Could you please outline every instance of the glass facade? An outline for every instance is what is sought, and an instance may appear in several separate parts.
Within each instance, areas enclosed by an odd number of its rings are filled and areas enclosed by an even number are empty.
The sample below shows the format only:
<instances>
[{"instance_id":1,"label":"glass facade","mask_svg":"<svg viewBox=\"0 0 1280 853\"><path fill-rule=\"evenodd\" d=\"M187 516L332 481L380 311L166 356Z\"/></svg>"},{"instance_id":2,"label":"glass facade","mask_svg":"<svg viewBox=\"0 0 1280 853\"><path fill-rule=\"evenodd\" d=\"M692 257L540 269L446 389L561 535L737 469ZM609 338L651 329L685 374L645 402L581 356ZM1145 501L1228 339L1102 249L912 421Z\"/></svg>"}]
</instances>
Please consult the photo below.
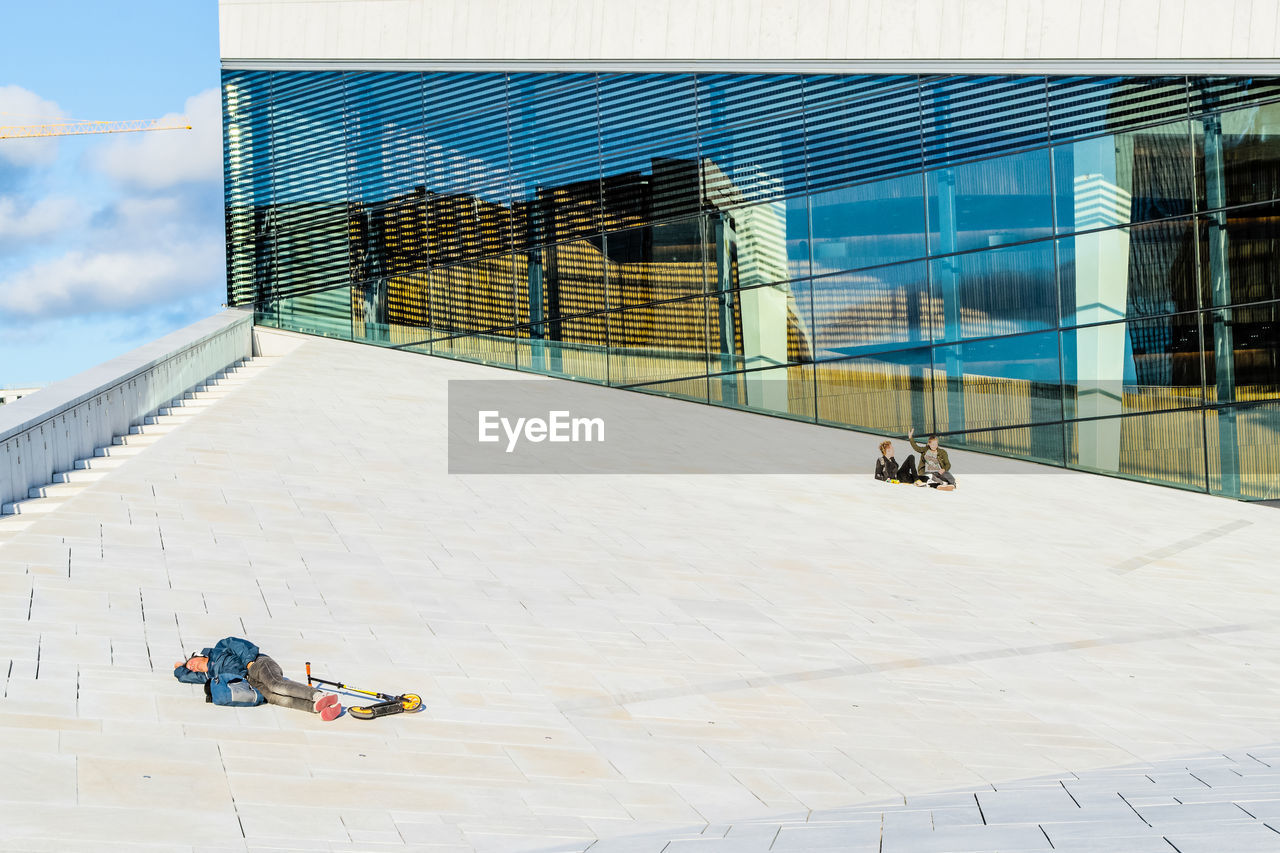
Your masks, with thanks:
<instances>
[{"instance_id":1,"label":"glass facade","mask_svg":"<svg viewBox=\"0 0 1280 853\"><path fill-rule=\"evenodd\" d=\"M1255 78L656 73L496 73L225 70L223 80L229 304L253 307L260 324L879 433L938 432L948 445L1247 499L1280 499L1280 161L1280 80Z\"/></svg>"}]
</instances>

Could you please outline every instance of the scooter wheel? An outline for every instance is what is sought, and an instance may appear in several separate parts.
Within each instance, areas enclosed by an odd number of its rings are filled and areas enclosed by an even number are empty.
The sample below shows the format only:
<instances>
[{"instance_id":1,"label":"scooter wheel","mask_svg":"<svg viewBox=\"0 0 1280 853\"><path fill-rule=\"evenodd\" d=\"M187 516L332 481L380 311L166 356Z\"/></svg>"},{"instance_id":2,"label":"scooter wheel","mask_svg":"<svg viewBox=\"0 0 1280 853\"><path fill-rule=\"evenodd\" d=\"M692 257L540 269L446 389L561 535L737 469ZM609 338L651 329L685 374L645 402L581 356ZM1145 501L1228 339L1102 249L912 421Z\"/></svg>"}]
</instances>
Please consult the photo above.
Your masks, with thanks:
<instances>
[{"instance_id":1,"label":"scooter wheel","mask_svg":"<svg viewBox=\"0 0 1280 853\"><path fill-rule=\"evenodd\" d=\"M404 694L400 697L403 709L407 712L412 712L420 710L422 706L422 702L421 697L415 694Z\"/></svg>"}]
</instances>

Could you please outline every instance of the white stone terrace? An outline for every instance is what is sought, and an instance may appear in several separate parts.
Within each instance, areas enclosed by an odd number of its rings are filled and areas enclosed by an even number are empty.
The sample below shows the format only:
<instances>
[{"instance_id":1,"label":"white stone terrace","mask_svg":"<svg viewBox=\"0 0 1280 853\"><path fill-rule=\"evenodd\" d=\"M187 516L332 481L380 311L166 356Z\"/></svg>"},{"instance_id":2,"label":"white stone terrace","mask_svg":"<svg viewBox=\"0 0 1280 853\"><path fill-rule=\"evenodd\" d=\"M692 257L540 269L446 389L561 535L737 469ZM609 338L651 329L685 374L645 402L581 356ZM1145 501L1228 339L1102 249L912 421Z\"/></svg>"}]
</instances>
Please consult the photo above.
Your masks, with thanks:
<instances>
[{"instance_id":1,"label":"white stone terrace","mask_svg":"<svg viewBox=\"0 0 1280 853\"><path fill-rule=\"evenodd\" d=\"M50 512L0 520L0 850L82 850L765 851L1280 850L1280 515L1273 509L1105 478L1013 465L1007 474L972 474L978 457L953 452L962 487L953 494L879 484L868 475L877 439L852 432L831 476L449 476L446 471L445 380L496 374L479 366L310 338ZM379 690L419 692L425 711L366 722L345 716L331 723L284 708L218 709L169 673L184 652L232 634L252 638L299 678L306 659L319 674ZM757 416L724 410L725 423Z\"/></svg>"}]
</instances>

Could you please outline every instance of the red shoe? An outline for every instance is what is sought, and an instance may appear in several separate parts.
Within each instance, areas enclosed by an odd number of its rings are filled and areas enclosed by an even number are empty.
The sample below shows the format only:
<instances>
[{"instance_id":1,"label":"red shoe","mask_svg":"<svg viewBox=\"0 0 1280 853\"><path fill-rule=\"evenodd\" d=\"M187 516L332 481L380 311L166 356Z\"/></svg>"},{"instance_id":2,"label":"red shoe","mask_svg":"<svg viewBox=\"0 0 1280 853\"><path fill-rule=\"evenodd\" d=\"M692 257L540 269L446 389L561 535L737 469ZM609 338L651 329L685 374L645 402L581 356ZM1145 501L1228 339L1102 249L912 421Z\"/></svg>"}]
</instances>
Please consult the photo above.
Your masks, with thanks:
<instances>
[{"instance_id":1,"label":"red shoe","mask_svg":"<svg viewBox=\"0 0 1280 853\"><path fill-rule=\"evenodd\" d=\"M323 692L315 701L313 705L313 710L323 716L325 710L333 706L338 706L340 714L341 706L337 697L334 693Z\"/></svg>"},{"instance_id":2,"label":"red shoe","mask_svg":"<svg viewBox=\"0 0 1280 853\"><path fill-rule=\"evenodd\" d=\"M322 720L328 722L338 718L343 712L343 706L337 701L335 696L335 701L323 709L320 714Z\"/></svg>"}]
</instances>

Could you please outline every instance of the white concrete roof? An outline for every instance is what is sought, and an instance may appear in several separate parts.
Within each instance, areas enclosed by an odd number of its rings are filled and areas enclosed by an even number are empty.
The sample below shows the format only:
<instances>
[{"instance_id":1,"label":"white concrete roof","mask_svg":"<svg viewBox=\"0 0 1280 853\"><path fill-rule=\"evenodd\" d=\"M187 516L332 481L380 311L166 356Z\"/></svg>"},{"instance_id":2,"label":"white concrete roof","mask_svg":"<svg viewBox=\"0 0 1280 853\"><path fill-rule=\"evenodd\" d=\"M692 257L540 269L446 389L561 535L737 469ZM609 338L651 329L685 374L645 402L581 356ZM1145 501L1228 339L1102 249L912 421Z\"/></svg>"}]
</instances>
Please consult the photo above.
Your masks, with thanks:
<instances>
[{"instance_id":1,"label":"white concrete roof","mask_svg":"<svg viewBox=\"0 0 1280 853\"><path fill-rule=\"evenodd\" d=\"M1157 850L1271 849L1280 812L1280 597L1274 575L1280 528L1275 510L1174 490L1026 465L1020 474L982 475L972 454L953 453L962 488L951 494L877 483L868 475L876 439L848 432L847 472L828 476L448 476L445 466L445 380L494 376L489 368L312 338L69 501L22 530L0 519L0 807L7 849L330 849L675 851L1045 849ZM172 661L227 634L252 638L298 678L307 659L318 674L378 690L420 693L425 711L367 722L345 717L332 722L276 707L219 709L169 675ZM754 415L722 411L727 425Z\"/></svg>"},{"instance_id":2,"label":"white concrete roof","mask_svg":"<svg viewBox=\"0 0 1280 853\"><path fill-rule=\"evenodd\" d=\"M224 62L249 59L498 61L592 61L617 64L640 60L691 61L719 60L869 62L932 70L931 61L962 71L969 62L1024 70L1081 68L1080 61L1093 61L1097 72L1149 63L1150 69L1191 66L1148 61L1213 60L1196 67L1232 69L1231 60L1253 60L1235 68L1274 69L1280 52L1280 15L1273 0L997 0L624 0L219 0L221 51Z\"/></svg>"}]
</instances>

